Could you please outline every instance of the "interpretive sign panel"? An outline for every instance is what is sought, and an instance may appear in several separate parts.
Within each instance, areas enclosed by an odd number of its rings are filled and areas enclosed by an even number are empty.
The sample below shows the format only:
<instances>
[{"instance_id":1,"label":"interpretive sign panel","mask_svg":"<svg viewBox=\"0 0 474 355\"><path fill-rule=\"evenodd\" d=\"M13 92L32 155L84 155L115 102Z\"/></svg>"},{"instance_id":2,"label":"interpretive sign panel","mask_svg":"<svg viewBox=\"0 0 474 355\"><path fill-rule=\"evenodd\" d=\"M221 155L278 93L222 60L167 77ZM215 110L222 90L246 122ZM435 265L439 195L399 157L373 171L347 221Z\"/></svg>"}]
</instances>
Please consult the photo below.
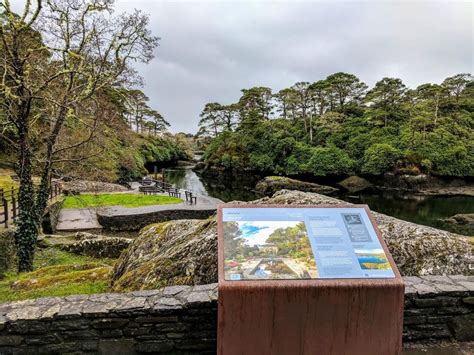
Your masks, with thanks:
<instances>
[{"instance_id":1,"label":"interpretive sign panel","mask_svg":"<svg viewBox=\"0 0 474 355\"><path fill-rule=\"evenodd\" d=\"M318 206L227 204L218 207L218 264L219 288L218 311L218 354L232 355L251 354L267 355L320 354L398 354L401 350L403 319L404 289L403 281L367 206L363 205L330 205Z\"/></svg>"},{"instance_id":2,"label":"interpretive sign panel","mask_svg":"<svg viewBox=\"0 0 474 355\"><path fill-rule=\"evenodd\" d=\"M288 207L261 207L256 208L222 207L223 244L225 280L233 281L248 280L342 278L394 278L395 275L365 207L326 208Z\"/></svg>"}]
</instances>

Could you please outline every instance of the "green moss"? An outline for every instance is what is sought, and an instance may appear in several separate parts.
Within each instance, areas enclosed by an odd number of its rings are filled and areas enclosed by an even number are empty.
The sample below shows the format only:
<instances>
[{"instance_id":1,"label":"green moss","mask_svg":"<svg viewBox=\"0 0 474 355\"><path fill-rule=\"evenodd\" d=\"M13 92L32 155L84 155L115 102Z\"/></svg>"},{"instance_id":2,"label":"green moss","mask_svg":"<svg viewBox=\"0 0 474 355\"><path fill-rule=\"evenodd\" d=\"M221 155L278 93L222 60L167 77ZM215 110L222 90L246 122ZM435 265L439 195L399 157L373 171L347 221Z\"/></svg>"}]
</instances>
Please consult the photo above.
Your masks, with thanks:
<instances>
[{"instance_id":1,"label":"green moss","mask_svg":"<svg viewBox=\"0 0 474 355\"><path fill-rule=\"evenodd\" d=\"M81 282L72 282L74 283L66 282L61 284L57 284L50 287L45 287L40 289L20 290L14 290L9 287L5 287L3 281L0 285L0 302L5 302L44 297L64 296L76 294L91 294L109 292L109 281L105 280L99 281L95 280L91 282L82 280Z\"/></svg>"},{"instance_id":2,"label":"green moss","mask_svg":"<svg viewBox=\"0 0 474 355\"><path fill-rule=\"evenodd\" d=\"M66 196L64 203L64 208L81 208L92 207L115 206L133 207L154 205L171 204L181 203L183 200L175 197L156 195L126 194L80 194L82 195Z\"/></svg>"},{"instance_id":3,"label":"green moss","mask_svg":"<svg viewBox=\"0 0 474 355\"><path fill-rule=\"evenodd\" d=\"M158 234L163 233L166 229L169 223L170 222L159 222L161 223L156 223L148 225L142 228L142 229L140 232L140 234L145 233L152 229L154 230L154 234Z\"/></svg>"},{"instance_id":4,"label":"green moss","mask_svg":"<svg viewBox=\"0 0 474 355\"><path fill-rule=\"evenodd\" d=\"M9 175L1 175L0 173L0 189L2 189L5 191L11 190L11 188L16 188L18 187L18 183L13 180Z\"/></svg>"},{"instance_id":5,"label":"green moss","mask_svg":"<svg viewBox=\"0 0 474 355\"><path fill-rule=\"evenodd\" d=\"M42 249L38 249L35 256L34 271L26 273L17 274L14 270L6 273L4 278L0 281L0 303L10 301L41 297L59 296L63 296L75 294L86 294L106 292L110 290L109 286L110 282L110 274L114 260L110 259L96 259L72 254L52 247Z\"/></svg>"},{"instance_id":6,"label":"green moss","mask_svg":"<svg viewBox=\"0 0 474 355\"><path fill-rule=\"evenodd\" d=\"M276 176L268 176L265 178L271 181L278 181L289 180L286 177Z\"/></svg>"},{"instance_id":7,"label":"green moss","mask_svg":"<svg viewBox=\"0 0 474 355\"><path fill-rule=\"evenodd\" d=\"M63 251L57 248L51 247L52 248L38 249L35 255L34 268L37 269L55 265L72 265L87 264L97 262L98 260L94 258L77 255ZM110 265L112 265L114 261L111 259L100 259L101 262Z\"/></svg>"}]
</instances>

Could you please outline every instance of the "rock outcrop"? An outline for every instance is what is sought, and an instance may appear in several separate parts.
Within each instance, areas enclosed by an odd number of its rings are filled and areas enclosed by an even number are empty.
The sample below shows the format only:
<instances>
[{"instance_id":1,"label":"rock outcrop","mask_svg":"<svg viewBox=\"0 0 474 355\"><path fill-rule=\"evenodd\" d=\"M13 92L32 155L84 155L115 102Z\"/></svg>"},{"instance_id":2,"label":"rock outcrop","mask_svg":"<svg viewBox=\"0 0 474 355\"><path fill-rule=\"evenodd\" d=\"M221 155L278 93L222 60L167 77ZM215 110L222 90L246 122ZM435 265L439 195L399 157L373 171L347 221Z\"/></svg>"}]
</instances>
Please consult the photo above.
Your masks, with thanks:
<instances>
[{"instance_id":1,"label":"rock outcrop","mask_svg":"<svg viewBox=\"0 0 474 355\"><path fill-rule=\"evenodd\" d=\"M73 180L68 182L60 181L63 191L66 195L68 194L72 195L87 192L97 193L102 192L102 193L111 192L122 192L130 190L121 185L117 184L103 182L82 180Z\"/></svg>"},{"instance_id":2,"label":"rock outcrop","mask_svg":"<svg viewBox=\"0 0 474 355\"><path fill-rule=\"evenodd\" d=\"M115 290L150 289L165 285L182 284L203 284L217 281L217 221L213 218L208 220L180 220L151 225L143 229L140 235L124 253L115 266L112 278ZM470 275L469 265L471 254L471 246L466 238L449 232L404 221L378 213L373 212L376 221L402 275L413 276L453 274ZM303 205L340 204L345 202L319 194L282 190L269 197L247 203L254 204L298 204Z\"/></svg>"},{"instance_id":3,"label":"rock outcrop","mask_svg":"<svg viewBox=\"0 0 474 355\"><path fill-rule=\"evenodd\" d=\"M72 236L47 236L41 239L39 246L44 246L51 245L74 254L87 256L95 258L110 258L114 259L118 258L125 249L132 243L133 239L120 237L111 237L102 235L98 235L84 232L79 232ZM47 243L45 245L41 242Z\"/></svg>"},{"instance_id":4,"label":"rock outcrop","mask_svg":"<svg viewBox=\"0 0 474 355\"><path fill-rule=\"evenodd\" d=\"M474 183L459 179L447 181L440 178L424 174L414 175L398 175L391 173L385 173L382 180L375 184L384 188L405 191L413 191L425 195L455 195L474 196Z\"/></svg>"},{"instance_id":5,"label":"rock outcrop","mask_svg":"<svg viewBox=\"0 0 474 355\"><path fill-rule=\"evenodd\" d=\"M457 214L445 219L442 220L449 223L450 223L462 225L474 225L474 213L469 213L471 214Z\"/></svg>"},{"instance_id":6,"label":"rock outcrop","mask_svg":"<svg viewBox=\"0 0 474 355\"><path fill-rule=\"evenodd\" d=\"M210 220L180 220L153 224L142 229L140 235L122 255L116 264L112 277L112 283L115 291L149 289L153 289L169 285L180 285L203 284L216 282L217 268L217 251L216 222L214 218Z\"/></svg>"},{"instance_id":7,"label":"rock outcrop","mask_svg":"<svg viewBox=\"0 0 474 355\"><path fill-rule=\"evenodd\" d=\"M373 186L370 182L363 178L356 176L352 176L348 178L347 178L337 184L346 190L352 193L359 192L364 190Z\"/></svg>"},{"instance_id":8,"label":"rock outcrop","mask_svg":"<svg viewBox=\"0 0 474 355\"><path fill-rule=\"evenodd\" d=\"M321 185L314 183L306 182L286 177L274 176L268 176L263 179L259 181L256 185L255 190L265 195L270 196L276 192L283 189L296 190L306 192L311 192L328 195L333 193L337 191L337 189L329 186Z\"/></svg>"}]
</instances>

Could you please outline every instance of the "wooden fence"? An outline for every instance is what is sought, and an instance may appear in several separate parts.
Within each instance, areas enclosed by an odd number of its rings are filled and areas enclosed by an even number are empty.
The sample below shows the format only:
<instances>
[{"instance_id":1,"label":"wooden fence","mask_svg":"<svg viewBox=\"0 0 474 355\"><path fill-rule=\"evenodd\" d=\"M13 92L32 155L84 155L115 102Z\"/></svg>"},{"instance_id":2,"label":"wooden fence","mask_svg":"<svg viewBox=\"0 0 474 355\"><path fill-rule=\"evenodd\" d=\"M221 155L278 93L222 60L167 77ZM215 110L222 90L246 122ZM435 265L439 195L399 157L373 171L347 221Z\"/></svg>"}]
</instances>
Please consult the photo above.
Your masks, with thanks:
<instances>
[{"instance_id":1,"label":"wooden fence","mask_svg":"<svg viewBox=\"0 0 474 355\"><path fill-rule=\"evenodd\" d=\"M7 228L16 221L19 211L18 198L19 188L12 187L11 189L7 189L5 190L0 188L0 226L2 225ZM62 193L61 185L57 183L52 183L49 195L49 201Z\"/></svg>"}]
</instances>

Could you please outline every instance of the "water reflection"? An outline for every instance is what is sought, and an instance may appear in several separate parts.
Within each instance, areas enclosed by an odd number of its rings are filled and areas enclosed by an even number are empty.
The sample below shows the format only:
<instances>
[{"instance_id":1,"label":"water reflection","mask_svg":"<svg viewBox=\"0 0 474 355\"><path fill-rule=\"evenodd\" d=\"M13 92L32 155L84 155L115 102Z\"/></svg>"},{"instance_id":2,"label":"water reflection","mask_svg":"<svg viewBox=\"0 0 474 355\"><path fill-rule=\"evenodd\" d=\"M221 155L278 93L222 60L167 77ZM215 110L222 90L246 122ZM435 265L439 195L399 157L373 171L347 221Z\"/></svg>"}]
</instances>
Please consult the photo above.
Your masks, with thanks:
<instances>
[{"instance_id":1,"label":"water reflection","mask_svg":"<svg viewBox=\"0 0 474 355\"><path fill-rule=\"evenodd\" d=\"M474 225L458 225L445 222L440 220L461 213L474 213L474 197L462 196L426 196L395 192L382 192L384 193L341 194L336 197L352 203L358 203L367 204L372 210L405 220L438 228L465 235L474 235ZM191 190L198 194L207 195L218 198L225 202L237 200L244 201L250 201L263 197L252 189L261 177L250 174L237 176L223 173L210 173L198 175L192 170L192 166L181 166L171 169L167 169L165 177L167 181L177 185L177 187Z\"/></svg>"},{"instance_id":2,"label":"water reflection","mask_svg":"<svg viewBox=\"0 0 474 355\"><path fill-rule=\"evenodd\" d=\"M398 218L416 223L427 225L465 235L474 235L474 225L458 225L449 223L441 220L457 214L474 213L474 197L462 196L428 196L416 195L405 193L395 193L385 192L377 194L361 194L358 196L347 196L341 195L339 197L349 202L367 204L373 210Z\"/></svg>"},{"instance_id":3,"label":"water reflection","mask_svg":"<svg viewBox=\"0 0 474 355\"><path fill-rule=\"evenodd\" d=\"M166 169L165 174L166 181L174 184L178 187L190 190L198 194L214 197L226 202L237 200L244 201L250 201L263 197L252 189L260 178L252 175L246 176L237 176L223 173L215 174L206 174L198 176L192 169L192 166L181 166L170 169Z\"/></svg>"},{"instance_id":4,"label":"water reflection","mask_svg":"<svg viewBox=\"0 0 474 355\"><path fill-rule=\"evenodd\" d=\"M193 193L200 195L209 195L206 189L201 180L191 168L192 167L181 167L183 168L165 169L165 179L166 181L176 185L177 188L185 189L193 191Z\"/></svg>"}]
</instances>

